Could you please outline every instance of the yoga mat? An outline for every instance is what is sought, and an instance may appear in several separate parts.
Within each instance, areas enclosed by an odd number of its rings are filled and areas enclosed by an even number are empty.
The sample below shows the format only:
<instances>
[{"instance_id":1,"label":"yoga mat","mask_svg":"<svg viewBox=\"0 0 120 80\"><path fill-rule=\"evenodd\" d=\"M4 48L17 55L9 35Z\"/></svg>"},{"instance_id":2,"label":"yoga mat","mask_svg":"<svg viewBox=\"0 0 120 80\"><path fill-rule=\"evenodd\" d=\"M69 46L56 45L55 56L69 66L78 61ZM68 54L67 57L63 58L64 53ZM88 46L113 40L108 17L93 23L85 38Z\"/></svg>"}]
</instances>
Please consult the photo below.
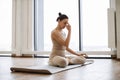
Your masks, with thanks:
<instances>
[{"instance_id":1,"label":"yoga mat","mask_svg":"<svg viewBox=\"0 0 120 80\"><path fill-rule=\"evenodd\" d=\"M9 69L13 72L27 72L30 73L28 72L33 73L37 73L48 74L52 74L56 73L67 70L75 68L82 66L89 65L87 64L91 64L95 61L91 60L87 60L84 64L74 65L68 65L68 66L64 68L56 67L48 65L41 65L43 66L39 65L32 66L24 67L12 67Z\"/></svg>"}]
</instances>

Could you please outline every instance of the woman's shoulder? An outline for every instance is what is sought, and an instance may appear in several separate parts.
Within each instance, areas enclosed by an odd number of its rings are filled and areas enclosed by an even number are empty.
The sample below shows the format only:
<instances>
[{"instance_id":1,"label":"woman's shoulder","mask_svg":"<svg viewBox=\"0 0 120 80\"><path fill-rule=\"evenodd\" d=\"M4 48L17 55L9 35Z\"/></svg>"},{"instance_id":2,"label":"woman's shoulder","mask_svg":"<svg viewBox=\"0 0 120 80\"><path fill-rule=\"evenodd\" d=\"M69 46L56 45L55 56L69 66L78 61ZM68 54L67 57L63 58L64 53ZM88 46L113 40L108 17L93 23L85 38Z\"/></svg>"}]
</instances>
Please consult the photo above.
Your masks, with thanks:
<instances>
[{"instance_id":1,"label":"woman's shoulder","mask_svg":"<svg viewBox=\"0 0 120 80\"><path fill-rule=\"evenodd\" d=\"M57 34L59 32L55 29L51 31L51 34Z\"/></svg>"}]
</instances>

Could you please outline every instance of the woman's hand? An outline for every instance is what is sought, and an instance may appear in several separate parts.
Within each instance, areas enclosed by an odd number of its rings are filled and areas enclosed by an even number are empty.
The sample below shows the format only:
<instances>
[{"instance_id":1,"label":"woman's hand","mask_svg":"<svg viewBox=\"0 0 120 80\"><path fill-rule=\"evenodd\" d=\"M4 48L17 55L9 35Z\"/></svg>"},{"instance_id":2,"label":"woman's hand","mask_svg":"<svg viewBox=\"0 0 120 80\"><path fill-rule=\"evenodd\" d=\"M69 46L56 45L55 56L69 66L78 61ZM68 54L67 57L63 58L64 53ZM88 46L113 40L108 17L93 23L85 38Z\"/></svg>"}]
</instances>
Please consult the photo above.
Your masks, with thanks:
<instances>
[{"instance_id":1,"label":"woman's hand","mask_svg":"<svg viewBox=\"0 0 120 80\"><path fill-rule=\"evenodd\" d=\"M85 53L78 53L78 56L88 57L89 56Z\"/></svg>"},{"instance_id":2,"label":"woman's hand","mask_svg":"<svg viewBox=\"0 0 120 80\"><path fill-rule=\"evenodd\" d=\"M66 25L66 28L69 32L71 29L71 25L69 23Z\"/></svg>"}]
</instances>

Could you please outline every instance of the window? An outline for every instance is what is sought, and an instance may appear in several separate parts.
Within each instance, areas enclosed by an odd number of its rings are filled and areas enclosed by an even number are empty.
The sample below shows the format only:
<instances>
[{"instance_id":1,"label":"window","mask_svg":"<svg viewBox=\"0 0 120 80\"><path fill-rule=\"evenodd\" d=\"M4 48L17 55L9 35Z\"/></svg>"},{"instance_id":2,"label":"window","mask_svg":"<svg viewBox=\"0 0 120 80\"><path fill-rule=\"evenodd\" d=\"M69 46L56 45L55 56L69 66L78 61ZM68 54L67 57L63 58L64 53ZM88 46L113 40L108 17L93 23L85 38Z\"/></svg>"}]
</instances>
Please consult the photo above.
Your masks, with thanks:
<instances>
[{"instance_id":1,"label":"window","mask_svg":"<svg viewBox=\"0 0 120 80\"><path fill-rule=\"evenodd\" d=\"M79 50L79 17L78 4L78 0L42 0L44 1L40 0L35 0L35 5L36 9L35 7L36 12L35 15L37 20L39 20L39 24L38 22L37 24L38 21L35 21L35 25L39 27L36 27L35 32L39 32L37 33L38 37L35 35L36 36L36 40L34 41L38 41L35 46L37 47L34 49L41 51L39 50L46 51L51 51L52 45L51 37L49 36L51 36L51 32L57 25L56 18L57 20L58 14L59 12L63 13L67 15L68 15L70 24L71 24L72 28L72 32L70 46L71 48L77 51ZM43 33L38 33L41 31ZM39 43L39 46L38 44Z\"/></svg>"},{"instance_id":2,"label":"window","mask_svg":"<svg viewBox=\"0 0 120 80\"><path fill-rule=\"evenodd\" d=\"M71 24L72 28L72 32L70 46L73 50L78 51L80 50L79 47L83 50L81 51L105 51L110 50L108 47L108 40L107 15L107 8L109 8L109 0L35 0L35 50L40 51L51 51L52 45L51 39L50 35L52 30L57 26L56 18L58 17L58 13L60 12L65 14L68 15L70 24ZM79 16L80 14L80 18ZM79 26L80 25L82 26Z\"/></svg>"},{"instance_id":3,"label":"window","mask_svg":"<svg viewBox=\"0 0 120 80\"><path fill-rule=\"evenodd\" d=\"M82 43L83 43L82 47L83 51L106 51L111 49L108 49L108 31L107 16L107 9L109 8L110 4L110 0L81 0L81 21L82 27L81 25L82 31Z\"/></svg>"},{"instance_id":4,"label":"window","mask_svg":"<svg viewBox=\"0 0 120 80\"><path fill-rule=\"evenodd\" d=\"M56 18L57 20L58 14L59 12L63 13L67 15L68 15L69 19L69 23L71 24L72 29L72 33L71 37L70 46L71 48L78 51L79 49L79 43L78 45L79 41L79 22L78 24L79 20L78 22L79 17L78 10L78 0L44 0L44 50L51 50L51 46L52 47L50 35L47 34L51 34L51 32L57 25Z\"/></svg>"},{"instance_id":5,"label":"window","mask_svg":"<svg viewBox=\"0 0 120 80\"><path fill-rule=\"evenodd\" d=\"M11 51L11 46L12 32L11 33L12 25L12 0L0 0L0 12L1 10L0 15L0 51Z\"/></svg>"}]
</instances>

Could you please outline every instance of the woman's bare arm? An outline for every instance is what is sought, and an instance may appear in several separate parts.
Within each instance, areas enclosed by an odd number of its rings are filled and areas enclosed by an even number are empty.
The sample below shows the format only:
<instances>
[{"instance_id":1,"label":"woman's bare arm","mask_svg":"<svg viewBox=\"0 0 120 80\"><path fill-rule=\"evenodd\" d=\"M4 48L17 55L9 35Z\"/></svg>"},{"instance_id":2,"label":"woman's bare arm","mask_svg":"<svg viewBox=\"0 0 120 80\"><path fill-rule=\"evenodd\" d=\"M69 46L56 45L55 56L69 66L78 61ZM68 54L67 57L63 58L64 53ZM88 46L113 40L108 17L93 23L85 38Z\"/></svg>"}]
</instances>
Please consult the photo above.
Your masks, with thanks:
<instances>
[{"instance_id":1,"label":"woman's bare arm","mask_svg":"<svg viewBox=\"0 0 120 80\"><path fill-rule=\"evenodd\" d=\"M72 54L77 55L75 56L80 56L89 57L84 53L78 53L69 48L66 48L66 50Z\"/></svg>"},{"instance_id":2,"label":"woman's bare arm","mask_svg":"<svg viewBox=\"0 0 120 80\"><path fill-rule=\"evenodd\" d=\"M69 47L70 38L71 34L71 26L69 25L66 27L68 30L67 38L65 40L58 30L54 30L52 33L51 37L56 40L59 44L66 46L64 47Z\"/></svg>"},{"instance_id":3,"label":"woman's bare arm","mask_svg":"<svg viewBox=\"0 0 120 80\"><path fill-rule=\"evenodd\" d=\"M65 41L66 45L65 43L67 49L69 46L71 34L71 28L70 24L67 24L66 29L67 27L68 33L66 40L66 43Z\"/></svg>"}]
</instances>

